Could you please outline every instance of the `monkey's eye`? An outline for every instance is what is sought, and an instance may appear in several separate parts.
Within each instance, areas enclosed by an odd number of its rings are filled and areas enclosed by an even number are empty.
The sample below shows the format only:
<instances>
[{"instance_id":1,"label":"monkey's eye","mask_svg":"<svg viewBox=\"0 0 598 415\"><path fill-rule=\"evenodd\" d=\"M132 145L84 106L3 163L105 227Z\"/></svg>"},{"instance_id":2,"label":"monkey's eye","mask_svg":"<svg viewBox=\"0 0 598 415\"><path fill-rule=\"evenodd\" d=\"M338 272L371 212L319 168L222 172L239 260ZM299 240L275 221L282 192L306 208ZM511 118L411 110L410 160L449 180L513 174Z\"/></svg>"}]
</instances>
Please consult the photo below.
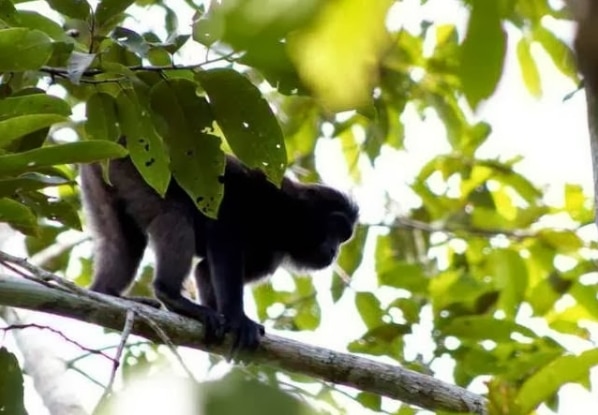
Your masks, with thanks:
<instances>
[{"instance_id":1,"label":"monkey's eye","mask_svg":"<svg viewBox=\"0 0 598 415\"><path fill-rule=\"evenodd\" d=\"M334 212L329 216L328 223L329 228L332 233L337 236L340 242L343 242L349 239L352 235L352 231L353 231L351 223L345 215L339 212Z\"/></svg>"}]
</instances>

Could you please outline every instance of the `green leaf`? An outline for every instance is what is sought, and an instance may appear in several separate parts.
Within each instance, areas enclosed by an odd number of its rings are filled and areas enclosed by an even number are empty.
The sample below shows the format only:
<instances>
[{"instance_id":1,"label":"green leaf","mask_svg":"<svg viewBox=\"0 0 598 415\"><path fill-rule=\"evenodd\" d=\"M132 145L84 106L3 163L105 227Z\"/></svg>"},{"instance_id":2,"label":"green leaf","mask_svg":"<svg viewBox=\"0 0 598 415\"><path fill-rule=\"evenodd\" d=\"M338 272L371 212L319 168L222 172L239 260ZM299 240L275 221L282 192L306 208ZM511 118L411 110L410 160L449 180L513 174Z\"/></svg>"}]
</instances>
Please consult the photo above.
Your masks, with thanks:
<instances>
[{"instance_id":1,"label":"green leaf","mask_svg":"<svg viewBox=\"0 0 598 415\"><path fill-rule=\"evenodd\" d=\"M130 92L124 91L117 97L117 109L121 130L127 141L127 147L130 153L131 160L146 182L151 187L160 195L164 197L172 176L169 169L169 159L162 142L154 130L151 118L138 102L137 96Z\"/></svg>"},{"instance_id":2,"label":"green leaf","mask_svg":"<svg viewBox=\"0 0 598 415\"><path fill-rule=\"evenodd\" d=\"M533 38L541 44L557 68L565 75L577 83L579 81L577 69L573 52L563 41L556 37L554 33L537 24L532 33Z\"/></svg>"},{"instance_id":3,"label":"green leaf","mask_svg":"<svg viewBox=\"0 0 598 415\"><path fill-rule=\"evenodd\" d=\"M32 235L36 234L37 222L36 217L30 209L24 205L12 199L6 198L0 198L0 222L8 223L15 228L26 234Z\"/></svg>"},{"instance_id":4,"label":"green leaf","mask_svg":"<svg viewBox=\"0 0 598 415\"><path fill-rule=\"evenodd\" d=\"M162 136L168 144L171 161L171 171L177 182L186 192L201 212L210 217L217 218L218 209L224 193L223 177L225 166L225 156L220 147L221 141L217 136L207 133L211 127L213 121L207 101L196 94L197 84L187 80L179 79L170 81L162 81L153 87L150 98L152 109L161 116L163 122L157 124L160 128Z\"/></svg>"},{"instance_id":5,"label":"green leaf","mask_svg":"<svg viewBox=\"0 0 598 415\"><path fill-rule=\"evenodd\" d=\"M89 15L91 11L90 5L84 0L47 0L51 8L60 13L72 18L81 20L85 20Z\"/></svg>"},{"instance_id":6,"label":"green leaf","mask_svg":"<svg viewBox=\"0 0 598 415\"><path fill-rule=\"evenodd\" d=\"M8 24L8 26L20 26L20 21L17 10L14 5L12 1L8 0L2 0L0 3L0 20Z\"/></svg>"},{"instance_id":7,"label":"green leaf","mask_svg":"<svg viewBox=\"0 0 598 415\"><path fill-rule=\"evenodd\" d=\"M17 154L0 155L0 177L10 175L17 175L29 171L34 171L40 168L56 165L79 163L88 163L107 159L123 157L127 155L127 151L122 147L115 143L100 141L88 141L84 142L77 142L51 146L40 148Z\"/></svg>"},{"instance_id":8,"label":"green leaf","mask_svg":"<svg viewBox=\"0 0 598 415\"><path fill-rule=\"evenodd\" d=\"M70 183L70 181L62 177L44 175L36 172L28 172L16 178L0 179L0 196L6 196L11 195L18 191L29 190L36 190L47 187L63 185L64 184Z\"/></svg>"},{"instance_id":9,"label":"green leaf","mask_svg":"<svg viewBox=\"0 0 598 415\"><path fill-rule=\"evenodd\" d=\"M581 238L575 232L568 230L556 230L544 229L539 233L539 237L547 244L557 249L558 252L571 253L569 252L576 253L584 244Z\"/></svg>"},{"instance_id":10,"label":"green leaf","mask_svg":"<svg viewBox=\"0 0 598 415\"><path fill-rule=\"evenodd\" d=\"M5 347L0 347L0 407L5 414L18 415L27 415L24 405L24 379L16 356L8 351Z\"/></svg>"},{"instance_id":11,"label":"green leaf","mask_svg":"<svg viewBox=\"0 0 598 415\"><path fill-rule=\"evenodd\" d=\"M368 329L372 329L381 325L384 323L383 318L384 314L379 301L371 292L357 292L355 296L356 307L359 312L362 319Z\"/></svg>"},{"instance_id":12,"label":"green leaf","mask_svg":"<svg viewBox=\"0 0 598 415\"><path fill-rule=\"evenodd\" d=\"M367 236L368 228L364 226L358 226L352 239L347 243L342 246L340 254L337 260L338 265L344 274L351 276L356 270L362 262L364 246ZM341 278L336 271L332 281L331 292L334 302L338 301L342 295L346 286L345 284L339 283L338 278Z\"/></svg>"},{"instance_id":13,"label":"green leaf","mask_svg":"<svg viewBox=\"0 0 598 415\"><path fill-rule=\"evenodd\" d=\"M126 48L133 53L141 57L145 57L149 50L149 46L146 42L144 38L136 32L122 27L117 27L112 31L111 36L117 43Z\"/></svg>"},{"instance_id":14,"label":"green leaf","mask_svg":"<svg viewBox=\"0 0 598 415\"><path fill-rule=\"evenodd\" d=\"M26 95L13 96L6 98L0 100L0 118L8 118L20 115L45 114L56 114L66 116L71 115L71 107L67 102L60 98L42 93L35 93Z\"/></svg>"},{"instance_id":15,"label":"green leaf","mask_svg":"<svg viewBox=\"0 0 598 415\"><path fill-rule=\"evenodd\" d=\"M72 204L65 200L58 199L39 192L29 192L20 195L20 199L39 216L47 218L58 222L73 229L78 230L82 229L77 209Z\"/></svg>"},{"instance_id":16,"label":"green leaf","mask_svg":"<svg viewBox=\"0 0 598 415\"><path fill-rule=\"evenodd\" d=\"M67 121L67 118L59 115L51 114L34 114L30 115L26 115L9 118L0 122L0 148L5 147L14 140L19 138L25 135L42 129L50 126L56 123Z\"/></svg>"},{"instance_id":17,"label":"green leaf","mask_svg":"<svg viewBox=\"0 0 598 415\"><path fill-rule=\"evenodd\" d=\"M560 387L570 382L578 382L583 378L588 376L590 369L598 364L598 350L594 349L582 353L577 356L563 356L556 359L541 369L536 372L524 382L519 391L516 399L521 408L521 413L529 413L541 403L548 399L560 389Z\"/></svg>"},{"instance_id":18,"label":"green leaf","mask_svg":"<svg viewBox=\"0 0 598 415\"><path fill-rule=\"evenodd\" d=\"M228 69L214 69L214 70L199 72L197 77L207 94L216 119L234 153L246 164L251 167L263 170L271 181L276 184L281 184L287 163L285 146L282 131L270 107L257 88L246 78L234 70Z\"/></svg>"},{"instance_id":19,"label":"green leaf","mask_svg":"<svg viewBox=\"0 0 598 415\"><path fill-rule=\"evenodd\" d=\"M24 27L32 30L35 29L40 30L55 40L71 44L74 44L74 39L66 34L65 30L57 23L53 20L37 12L26 10L18 10L18 17L20 21L19 27Z\"/></svg>"},{"instance_id":20,"label":"green leaf","mask_svg":"<svg viewBox=\"0 0 598 415\"><path fill-rule=\"evenodd\" d=\"M455 336L461 339L467 339L476 341L487 340L492 340L498 342L509 342L513 333L519 333L525 336L532 338L536 337L535 333L531 330L510 320L503 320L490 316L468 316L466 317L460 317L450 320L447 325L442 328L443 335L448 336Z\"/></svg>"},{"instance_id":21,"label":"green leaf","mask_svg":"<svg viewBox=\"0 0 598 415\"><path fill-rule=\"evenodd\" d=\"M530 48L531 44L525 37L522 37L517 44L517 55L522 76L525 85L528 90L534 97L539 98L542 94L542 89L540 75L535 61L531 54Z\"/></svg>"},{"instance_id":22,"label":"green leaf","mask_svg":"<svg viewBox=\"0 0 598 415\"><path fill-rule=\"evenodd\" d=\"M466 98L472 108L476 108L480 101L489 97L495 90L501 77L506 49L506 33L501 24L498 0L474 0L465 38L462 47L462 57L460 71L460 76Z\"/></svg>"},{"instance_id":23,"label":"green leaf","mask_svg":"<svg viewBox=\"0 0 598 415\"><path fill-rule=\"evenodd\" d=\"M101 0L97 7L95 15L96 20L96 24L100 27L102 27L108 23L110 23L110 20L126 10L135 0Z\"/></svg>"},{"instance_id":24,"label":"green leaf","mask_svg":"<svg viewBox=\"0 0 598 415\"><path fill-rule=\"evenodd\" d=\"M53 49L51 40L45 33L38 30L31 30L24 28L9 28L0 30L0 72L34 70L38 69L45 64L52 54Z\"/></svg>"},{"instance_id":25,"label":"green leaf","mask_svg":"<svg viewBox=\"0 0 598 415\"><path fill-rule=\"evenodd\" d=\"M496 282L496 286L500 291L499 306L505 313L508 318L514 318L524 297L528 284L528 272L524 261L518 252L507 249L498 249L492 251L487 258L488 270Z\"/></svg>"},{"instance_id":26,"label":"green leaf","mask_svg":"<svg viewBox=\"0 0 598 415\"><path fill-rule=\"evenodd\" d=\"M116 111L116 100L109 94L100 92L91 96L86 104L86 115L85 130L89 139L94 140L101 140L116 141L119 137L120 133Z\"/></svg>"}]
</instances>

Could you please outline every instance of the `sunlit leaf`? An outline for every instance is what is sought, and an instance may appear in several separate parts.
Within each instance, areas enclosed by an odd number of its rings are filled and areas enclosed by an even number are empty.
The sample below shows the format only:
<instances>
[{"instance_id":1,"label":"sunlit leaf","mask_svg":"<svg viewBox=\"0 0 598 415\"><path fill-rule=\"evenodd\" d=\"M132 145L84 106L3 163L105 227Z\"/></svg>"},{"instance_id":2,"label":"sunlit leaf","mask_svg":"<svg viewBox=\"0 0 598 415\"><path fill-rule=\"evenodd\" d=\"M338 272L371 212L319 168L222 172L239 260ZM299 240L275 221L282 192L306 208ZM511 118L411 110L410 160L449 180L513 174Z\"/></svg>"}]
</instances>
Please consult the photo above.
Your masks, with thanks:
<instances>
[{"instance_id":1,"label":"sunlit leaf","mask_svg":"<svg viewBox=\"0 0 598 415\"><path fill-rule=\"evenodd\" d=\"M358 292L355 296L355 300L357 308L362 319L366 326L370 329L374 328L382 324L383 322L382 318L384 314L382 310L378 299L370 292Z\"/></svg>"},{"instance_id":2,"label":"sunlit leaf","mask_svg":"<svg viewBox=\"0 0 598 415\"><path fill-rule=\"evenodd\" d=\"M461 317L453 319L442 329L443 334L447 336L451 335L456 337L478 341L485 340L493 340L497 342L505 342L510 340L513 333L519 333L531 338L537 337L534 332L526 327L518 324L511 320L505 320L497 319L491 316L469 316L467 317Z\"/></svg>"},{"instance_id":3,"label":"sunlit leaf","mask_svg":"<svg viewBox=\"0 0 598 415\"><path fill-rule=\"evenodd\" d=\"M534 409L542 402L558 391L561 386L570 382L575 382L588 375L590 369L598 364L598 350L594 349L582 353L577 356L563 356L556 359L549 364L538 371L525 381L521 387L517 395L517 401L520 405L523 413L527 413Z\"/></svg>"},{"instance_id":4,"label":"sunlit leaf","mask_svg":"<svg viewBox=\"0 0 598 415\"><path fill-rule=\"evenodd\" d=\"M501 77L506 49L506 33L501 24L498 0L474 0L465 38L462 47L462 58L460 70L460 76L466 98L472 108L476 108L480 101L489 97L495 90Z\"/></svg>"},{"instance_id":5,"label":"sunlit leaf","mask_svg":"<svg viewBox=\"0 0 598 415\"><path fill-rule=\"evenodd\" d=\"M525 37L522 37L517 44L517 55L522 76L525 85L529 92L535 97L540 97L542 94L542 89L540 75L535 61L531 54L530 48L531 44Z\"/></svg>"},{"instance_id":6,"label":"sunlit leaf","mask_svg":"<svg viewBox=\"0 0 598 415\"><path fill-rule=\"evenodd\" d=\"M328 110L337 111L352 109L363 106L370 102L373 87L376 83L379 61L390 44L390 38L385 25L386 16L392 1L382 0L371 2L365 2L358 0L336 0L326 2L314 20L309 26L294 33L289 40L290 54L297 67L302 80L313 90L314 94Z\"/></svg>"},{"instance_id":7,"label":"sunlit leaf","mask_svg":"<svg viewBox=\"0 0 598 415\"><path fill-rule=\"evenodd\" d=\"M17 71L36 70L45 64L50 57L52 52L52 46L51 39L44 32L37 30L31 30L24 28L9 28L5 29L0 29L0 72Z\"/></svg>"}]
</instances>

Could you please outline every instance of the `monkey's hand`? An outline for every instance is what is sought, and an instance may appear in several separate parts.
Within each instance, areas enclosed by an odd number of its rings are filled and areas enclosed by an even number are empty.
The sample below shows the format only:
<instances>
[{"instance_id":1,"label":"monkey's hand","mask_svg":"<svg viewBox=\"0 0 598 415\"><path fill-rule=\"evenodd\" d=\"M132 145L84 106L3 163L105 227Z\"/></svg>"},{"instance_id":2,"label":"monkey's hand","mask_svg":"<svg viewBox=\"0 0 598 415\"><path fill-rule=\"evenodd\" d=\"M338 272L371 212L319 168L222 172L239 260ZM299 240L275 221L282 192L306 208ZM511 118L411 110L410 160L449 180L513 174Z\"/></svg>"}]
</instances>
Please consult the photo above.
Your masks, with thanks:
<instances>
[{"instance_id":1,"label":"monkey's hand","mask_svg":"<svg viewBox=\"0 0 598 415\"><path fill-rule=\"evenodd\" d=\"M242 313L236 317L225 317L225 331L231 333L233 337L233 341L227 359L235 358L238 353L244 351L254 351L259 345L261 336L265 334L264 326L255 322Z\"/></svg>"}]
</instances>

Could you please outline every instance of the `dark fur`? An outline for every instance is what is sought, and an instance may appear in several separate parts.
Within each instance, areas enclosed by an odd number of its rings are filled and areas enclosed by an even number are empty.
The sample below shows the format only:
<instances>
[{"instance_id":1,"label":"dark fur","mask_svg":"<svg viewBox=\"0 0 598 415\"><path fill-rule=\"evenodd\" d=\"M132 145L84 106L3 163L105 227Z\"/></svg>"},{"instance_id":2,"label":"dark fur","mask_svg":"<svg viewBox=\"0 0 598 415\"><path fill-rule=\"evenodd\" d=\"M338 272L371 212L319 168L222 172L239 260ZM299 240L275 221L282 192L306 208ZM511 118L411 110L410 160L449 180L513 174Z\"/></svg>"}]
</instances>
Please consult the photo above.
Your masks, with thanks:
<instances>
[{"instance_id":1,"label":"dark fur","mask_svg":"<svg viewBox=\"0 0 598 415\"><path fill-rule=\"evenodd\" d=\"M170 310L199 320L206 324L206 341L221 341L225 331L234 333L234 349L254 349L258 344L263 327L247 318L243 309L243 284L271 274L285 261L298 268L321 269L333 263L340 244L351 237L358 213L356 206L342 193L326 186L301 184L285 178L280 189L270 183L260 171L247 168L233 157L228 157L224 179L225 191L217 220L209 219L198 211L187 194L172 180L164 200L147 185L128 158L113 160L110 164L109 175L112 187L103 182L100 166L94 164L81 166L81 179L88 219L92 226L96 244L92 290L116 296L121 295L133 281L149 237L156 253L156 273L153 284L156 297ZM194 255L205 259L196 266L194 274L202 305L197 304L181 295L181 286L189 272Z\"/></svg>"}]
</instances>

